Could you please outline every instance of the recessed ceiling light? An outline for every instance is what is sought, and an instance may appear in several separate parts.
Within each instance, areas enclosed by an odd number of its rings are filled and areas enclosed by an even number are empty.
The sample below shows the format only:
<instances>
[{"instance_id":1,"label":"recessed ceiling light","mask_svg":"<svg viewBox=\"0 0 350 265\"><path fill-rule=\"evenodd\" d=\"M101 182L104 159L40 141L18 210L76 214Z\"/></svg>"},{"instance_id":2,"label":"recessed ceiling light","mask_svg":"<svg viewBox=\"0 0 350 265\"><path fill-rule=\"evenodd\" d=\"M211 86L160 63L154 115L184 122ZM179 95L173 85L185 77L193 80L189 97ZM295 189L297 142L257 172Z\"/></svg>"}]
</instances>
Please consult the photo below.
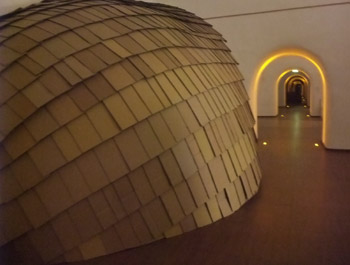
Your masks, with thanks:
<instances>
[{"instance_id":1,"label":"recessed ceiling light","mask_svg":"<svg viewBox=\"0 0 350 265\"><path fill-rule=\"evenodd\" d=\"M263 145L265 145L266 147L267 143L266 140L265 142L264 140Z\"/></svg>"},{"instance_id":2,"label":"recessed ceiling light","mask_svg":"<svg viewBox=\"0 0 350 265\"><path fill-rule=\"evenodd\" d=\"M297 69L293 69L292 72L294 73L298 73L300 71Z\"/></svg>"},{"instance_id":3,"label":"recessed ceiling light","mask_svg":"<svg viewBox=\"0 0 350 265\"><path fill-rule=\"evenodd\" d=\"M319 147L319 144L317 143L314 144L315 147Z\"/></svg>"}]
</instances>

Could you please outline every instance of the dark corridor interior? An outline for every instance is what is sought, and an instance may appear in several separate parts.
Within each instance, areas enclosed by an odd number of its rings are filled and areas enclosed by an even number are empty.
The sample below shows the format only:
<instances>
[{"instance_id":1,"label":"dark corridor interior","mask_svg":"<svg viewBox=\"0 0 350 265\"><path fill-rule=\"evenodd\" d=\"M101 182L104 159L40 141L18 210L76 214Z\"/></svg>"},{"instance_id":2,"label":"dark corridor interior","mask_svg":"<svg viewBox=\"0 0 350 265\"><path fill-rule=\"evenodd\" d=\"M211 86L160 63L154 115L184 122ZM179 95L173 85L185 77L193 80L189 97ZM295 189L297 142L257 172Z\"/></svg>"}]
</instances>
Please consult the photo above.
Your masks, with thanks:
<instances>
[{"instance_id":1,"label":"dark corridor interior","mask_svg":"<svg viewBox=\"0 0 350 265\"><path fill-rule=\"evenodd\" d=\"M303 82L299 81L297 82L293 82L286 90L287 105L301 105L306 103L303 91L304 91L304 86Z\"/></svg>"},{"instance_id":2,"label":"dark corridor interior","mask_svg":"<svg viewBox=\"0 0 350 265\"><path fill-rule=\"evenodd\" d=\"M194 264L209 265L334 265L350 265L350 181L349 177L350 167L350 152L326 150L320 142L322 122L320 118L308 117L308 108L300 106L292 108L281 108L283 116L258 118L259 134L258 149L263 175L262 183L258 194L232 215L213 224L177 237L159 241L152 244L84 262L72 263L76 265L98 264L103 265L137 265L142 264L163 265Z\"/></svg>"}]
</instances>

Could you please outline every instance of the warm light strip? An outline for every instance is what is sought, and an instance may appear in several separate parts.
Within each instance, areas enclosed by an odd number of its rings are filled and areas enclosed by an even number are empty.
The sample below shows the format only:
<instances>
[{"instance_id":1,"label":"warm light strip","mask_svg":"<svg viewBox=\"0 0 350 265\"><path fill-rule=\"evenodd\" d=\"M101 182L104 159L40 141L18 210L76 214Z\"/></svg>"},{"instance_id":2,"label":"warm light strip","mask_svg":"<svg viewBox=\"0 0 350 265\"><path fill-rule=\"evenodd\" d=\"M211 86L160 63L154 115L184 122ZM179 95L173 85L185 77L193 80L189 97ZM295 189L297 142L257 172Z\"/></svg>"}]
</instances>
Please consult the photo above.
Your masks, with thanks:
<instances>
[{"instance_id":1,"label":"warm light strip","mask_svg":"<svg viewBox=\"0 0 350 265\"><path fill-rule=\"evenodd\" d=\"M254 108L257 115L257 98L258 88L261 76L265 69L274 61L279 58L284 57L294 56L301 57L307 60L313 64L317 69L320 74L322 80L323 102L323 124L322 137L322 141L325 142L326 136L326 125L327 121L326 110L328 109L327 102L326 92L327 88L325 75L323 70L320 65L321 65L314 57L305 51L294 49L287 49L289 50L284 50L277 52L264 61L259 68L255 76L253 83L253 93L252 97L253 101L253 110Z\"/></svg>"}]
</instances>

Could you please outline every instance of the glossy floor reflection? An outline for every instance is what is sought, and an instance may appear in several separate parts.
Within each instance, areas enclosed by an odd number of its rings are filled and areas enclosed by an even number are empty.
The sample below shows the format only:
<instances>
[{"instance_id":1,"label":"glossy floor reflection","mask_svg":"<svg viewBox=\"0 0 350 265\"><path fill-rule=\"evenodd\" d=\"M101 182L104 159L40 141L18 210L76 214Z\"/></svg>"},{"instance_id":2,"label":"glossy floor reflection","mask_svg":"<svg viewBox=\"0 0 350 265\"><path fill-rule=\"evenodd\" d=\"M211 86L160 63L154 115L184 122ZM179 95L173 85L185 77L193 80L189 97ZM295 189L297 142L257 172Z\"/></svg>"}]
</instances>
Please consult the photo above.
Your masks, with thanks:
<instances>
[{"instance_id":1,"label":"glossy floor reflection","mask_svg":"<svg viewBox=\"0 0 350 265\"><path fill-rule=\"evenodd\" d=\"M322 122L320 118L307 117L308 109L301 106L281 109L281 114L285 117L259 118L259 139L258 148L263 174L262 184L259 193L235 214L214 224L172 239L164 240L142 247L85 262L72 264L97 264L101 265L114 264L131 265L135 264L170 265L189 264L214 265L219 264L248 265L350 265L350 152L325 150L320 142ZM268 145L262 145L265 140ZM321 145L316 148L315 143Z\"/></svg>"}]
</instances>

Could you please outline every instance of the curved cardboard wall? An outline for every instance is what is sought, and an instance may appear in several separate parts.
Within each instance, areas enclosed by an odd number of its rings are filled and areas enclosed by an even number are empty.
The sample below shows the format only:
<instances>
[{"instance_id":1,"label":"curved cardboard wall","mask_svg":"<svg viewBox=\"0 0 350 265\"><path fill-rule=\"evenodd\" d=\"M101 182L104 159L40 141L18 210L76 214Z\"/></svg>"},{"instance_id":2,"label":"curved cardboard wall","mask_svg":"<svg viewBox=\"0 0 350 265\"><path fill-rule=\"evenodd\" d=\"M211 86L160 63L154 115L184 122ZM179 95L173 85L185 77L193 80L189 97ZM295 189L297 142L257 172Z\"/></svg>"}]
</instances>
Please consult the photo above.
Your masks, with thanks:
<instances>
[{"instance_id":1,"label":"curved cardboard wall","mask_svg":"<svg viewBox=\"0 0 350 265\"><path fill-rule=\"evenodd\" d=\"M242 77L221 35L208 24L191 13L174 7L130 1L87 1L81 0L59 1L42 2L2 18L0 26L1 81L0 134L1 144L0 204L0 243L2 256L6 264L36 264L83 260L152 242L161 238L174 236L209 224L231 214L242 206L257 190L261 178L255 148L254 121L248 103L248 98L242 83Z\"/></svg>"}]
</instances>

